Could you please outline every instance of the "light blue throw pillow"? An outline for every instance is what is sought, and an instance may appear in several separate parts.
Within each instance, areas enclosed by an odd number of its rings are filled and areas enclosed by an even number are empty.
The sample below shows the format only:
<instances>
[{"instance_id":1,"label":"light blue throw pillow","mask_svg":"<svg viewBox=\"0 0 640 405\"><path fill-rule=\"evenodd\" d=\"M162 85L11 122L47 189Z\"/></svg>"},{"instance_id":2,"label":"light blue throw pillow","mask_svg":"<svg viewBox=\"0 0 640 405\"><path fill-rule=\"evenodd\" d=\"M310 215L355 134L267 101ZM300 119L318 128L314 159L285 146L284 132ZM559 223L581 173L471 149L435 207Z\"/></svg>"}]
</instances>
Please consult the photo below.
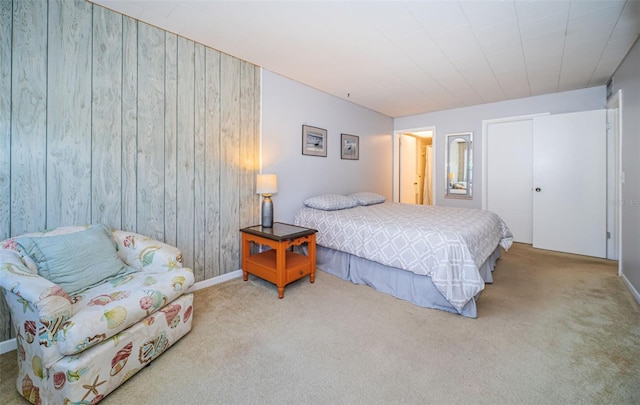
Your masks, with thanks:
<instances>
[{"instance_id":1,"label":"light blue throw pillow","mask_svg":"<svg viewBox=\"0 0 640 405\"><path fill-rule=\"evenodd\" d=\"M77 232L52 236L27 236L15 238L14 241L20 245L21 249L33 259L37 266L39 275L58 285L64 290L71 295L87 288L94 286L111 277L126 274L134 270L126 265L118 256L116 250L116 243L112 237L112 233L105 225L93 225L85 230Z\"/></svg>"}]
</instances>

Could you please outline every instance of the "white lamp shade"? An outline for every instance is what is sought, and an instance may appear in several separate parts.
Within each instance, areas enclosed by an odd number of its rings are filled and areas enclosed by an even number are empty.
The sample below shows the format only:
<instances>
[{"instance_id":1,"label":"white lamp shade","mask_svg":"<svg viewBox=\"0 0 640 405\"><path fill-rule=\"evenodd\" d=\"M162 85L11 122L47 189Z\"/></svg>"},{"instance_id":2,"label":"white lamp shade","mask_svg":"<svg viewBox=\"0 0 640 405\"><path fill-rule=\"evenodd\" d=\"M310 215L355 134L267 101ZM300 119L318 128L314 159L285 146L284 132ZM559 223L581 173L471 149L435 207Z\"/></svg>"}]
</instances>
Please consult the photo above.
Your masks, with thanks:
<instances>
[{"instance_id":1,"label":"white lamp shade","mask_svg":"<svg viewBox=\"0 0 640 405\"><path fill-rule=\"evenodd\" d=\"M277 176L274 174L258 174L257 177L257 181L256 194L272 194L278 192L277 181Z\"/></svg>"}]
</instances>

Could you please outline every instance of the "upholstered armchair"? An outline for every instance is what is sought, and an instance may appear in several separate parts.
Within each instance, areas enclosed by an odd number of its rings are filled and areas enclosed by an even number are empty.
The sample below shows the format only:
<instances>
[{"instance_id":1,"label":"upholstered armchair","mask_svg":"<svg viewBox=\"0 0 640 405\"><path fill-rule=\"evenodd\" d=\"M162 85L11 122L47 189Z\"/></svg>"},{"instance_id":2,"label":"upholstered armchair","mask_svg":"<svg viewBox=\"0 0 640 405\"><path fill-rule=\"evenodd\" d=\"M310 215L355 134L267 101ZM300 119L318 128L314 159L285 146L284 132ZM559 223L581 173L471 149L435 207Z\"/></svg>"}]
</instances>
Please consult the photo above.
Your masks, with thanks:
<instances>
[{"instance_id":1,"label":"upholstered armchair","mask_svg":"<svg viewBox=\"0 0 640 405\"><path fill-rule=\"evenodd\" d=\"M17 388L21 395L34 404L95 404L156 358L191 329L193 294L186 292L194 282L192 271L182 266L180 249L135 233L112 230L100 224L82 227L64 227L42 233L24 235L0 242L0 284L11 313L12 322L16 332L18 365Z\"/></svg>"}]
</instances>

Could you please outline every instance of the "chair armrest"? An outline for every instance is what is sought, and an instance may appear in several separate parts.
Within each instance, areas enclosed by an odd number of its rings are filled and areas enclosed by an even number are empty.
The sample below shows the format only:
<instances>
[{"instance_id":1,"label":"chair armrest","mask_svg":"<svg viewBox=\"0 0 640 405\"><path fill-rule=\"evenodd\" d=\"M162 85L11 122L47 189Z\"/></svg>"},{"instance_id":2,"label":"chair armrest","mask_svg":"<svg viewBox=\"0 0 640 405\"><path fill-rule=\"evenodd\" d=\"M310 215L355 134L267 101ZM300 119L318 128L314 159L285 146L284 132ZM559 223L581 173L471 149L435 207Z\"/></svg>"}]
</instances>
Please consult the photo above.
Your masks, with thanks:
<instances>
[{"instance_id":1,"label":"chair armrest","mask_svg":"<svg viewBox=\"0 0 640 405\"><path fill-rule=\"evenodd\" d=\"M182 268L182 253L180 249L149 237L140 234L118 230L114 230L113 233L117 246L118 255L126 264L138 270L148 272L170 271L175 268Z\"/></svg>"},{"instance_id":2,"label":"chair armrest","mask_svg":"<svg viewBox=\"0 0 640 405\"><path fill-rule=\"evenodd\" d=\"M72 305L71 298L61 287L42 277L31 272L27 266L20 262L20 258L17 252L7 249L0 249L0 284L11 313L12 320L18 337L27 340L19 342L21 349L39 356L46 367L62 357L55 348L58 338L58 333L63 329L65 322L72 316Z\"/></svg>"},{"instance_id":3,"label":"chair armrest","mask_svg":"<svg viewBox=\"0 0 640 405\"><path fill-rule=\"evenodd\" d=\"M39 313L39 317L57 317L59 313L65 312L71 313L71 298L61 287L35 273L32 273L28 267L22 263L18 253L12 250L6 249L0 249L0 286L5 290L19 296L24 302L26 308L29 304Z\"/></svg>"}]
</instances>

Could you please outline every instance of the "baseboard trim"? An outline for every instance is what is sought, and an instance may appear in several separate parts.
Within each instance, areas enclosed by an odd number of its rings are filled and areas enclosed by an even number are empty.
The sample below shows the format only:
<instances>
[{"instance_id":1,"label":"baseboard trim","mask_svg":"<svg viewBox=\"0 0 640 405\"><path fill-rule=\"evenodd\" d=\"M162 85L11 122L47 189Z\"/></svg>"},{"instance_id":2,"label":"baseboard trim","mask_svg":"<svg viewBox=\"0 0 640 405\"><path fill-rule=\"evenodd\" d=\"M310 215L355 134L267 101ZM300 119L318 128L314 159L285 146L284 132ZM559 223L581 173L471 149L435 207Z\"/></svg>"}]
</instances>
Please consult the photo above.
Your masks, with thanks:
<instances>
[{"instance_id":1,"label":"baseboard trim","mask_svg":"<svg viewBox=\"0 0 640 405\"><path fill-rule=\"evenodd\" d=\"M622 278L623 282L627 287L639 305L640 305L640 294L635 288L625 275L623 272L620 277Z\"/></svg>"},{"instance_id":2,"label":"baseboard trim","mask_svg":"<svg viewBox=\"0 0 640 405\"><path fill-rule=\"evenodd\" d=\"M0 354L4 354L17 349L16 339L14 338L8 340L0 342Z\"/></svg>"},{"instance_id":3,"label":"baseboard trim","mask_svg":"<svg viewBox=\"0 0 640 405\"><path fill-rule=\"evenodd\" d=\"M237 278L242 276L242 271L243 270L240 269L218 276L195 283L187 292L191 292L206 288L215 285Z\"/></svg>"},{"instance_id":4,"label":"baseboard trim","mask_svg":"<svg viewBox=\"0 0 640 405\"><path fill-rule=\"evenodd\" d=\"M242 270L240 269L238 270L208 279L196 283L186 292L191 292L199 290L234 279L242 276ZM16 338L11 339L0 342L0 355L17 349L16 342Z\"/></svg>"}]
</instances>

